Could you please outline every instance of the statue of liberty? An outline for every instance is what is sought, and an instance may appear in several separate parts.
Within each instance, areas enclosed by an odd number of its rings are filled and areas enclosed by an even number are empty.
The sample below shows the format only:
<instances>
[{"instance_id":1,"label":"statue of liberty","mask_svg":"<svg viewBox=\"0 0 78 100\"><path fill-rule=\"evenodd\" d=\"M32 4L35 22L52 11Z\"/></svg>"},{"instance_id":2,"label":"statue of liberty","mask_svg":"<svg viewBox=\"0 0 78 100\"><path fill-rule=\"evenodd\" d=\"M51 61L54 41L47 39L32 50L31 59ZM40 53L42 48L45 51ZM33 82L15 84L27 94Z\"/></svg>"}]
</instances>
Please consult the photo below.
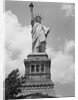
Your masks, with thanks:
<instances>
[{"instance_id":1,"label":"statue of liberty","mask_svg":"<svg viewBox=\"0 0 78 100\"><path fill-rule=\"evenodd\" d=\"M31 30L32 38L32 52L35 53L41 53L39 52L44 53L45 52L46 46L46 39L48 34L50 30L50 29L46 27L41 24L42 17L39 15L38 15L34 17L33 10L33 6L34 8L33 3L30 3L29 8L30 6L31 16L31 20L32 32Z\"/></svg>"}]
</instances>

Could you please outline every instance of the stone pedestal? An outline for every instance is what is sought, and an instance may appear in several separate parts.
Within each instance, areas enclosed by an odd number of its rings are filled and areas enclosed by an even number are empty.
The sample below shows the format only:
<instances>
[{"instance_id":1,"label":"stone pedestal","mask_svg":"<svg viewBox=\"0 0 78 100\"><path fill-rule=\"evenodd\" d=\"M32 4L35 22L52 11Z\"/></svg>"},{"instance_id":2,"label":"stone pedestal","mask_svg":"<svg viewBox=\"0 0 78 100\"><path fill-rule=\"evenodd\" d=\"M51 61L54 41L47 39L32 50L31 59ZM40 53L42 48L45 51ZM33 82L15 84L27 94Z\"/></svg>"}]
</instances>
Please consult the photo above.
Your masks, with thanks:
<instances>
[{"instance_id":1,"label":"stone pedestal","mask_svg":"<svg viewBox=\"0 0 78 100\"><path fill-rule=\"evenodd\" d=\"M26 82L22 85L21 90L22 88L22 92L21 95L26 95L36 93L41 93L45 95L55 96L54 85L54 84L51 79L50 68L51 63L51 59L49 59L47 54L45 53L33 53L31 54L30 54L26 57L29 59L24 59L25 69L25 76Z\"/></svg>"}]
</instances>

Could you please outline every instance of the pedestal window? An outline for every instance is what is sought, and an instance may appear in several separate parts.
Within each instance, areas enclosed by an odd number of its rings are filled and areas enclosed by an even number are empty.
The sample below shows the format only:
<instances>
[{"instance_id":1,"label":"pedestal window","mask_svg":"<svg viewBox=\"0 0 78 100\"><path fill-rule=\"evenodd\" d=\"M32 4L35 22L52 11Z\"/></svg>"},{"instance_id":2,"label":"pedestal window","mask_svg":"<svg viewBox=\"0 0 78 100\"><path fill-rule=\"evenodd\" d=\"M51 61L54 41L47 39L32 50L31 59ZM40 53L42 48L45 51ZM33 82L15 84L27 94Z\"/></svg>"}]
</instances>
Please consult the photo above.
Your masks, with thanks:
<instances>
[{"instance_id":1,"label":"pedestal window","mask_svg":"<svg viewBox=\"0 0 78 100\"><path fill-rule=\"evenodd\" d=\"M41 72L44 72L44 66L45 65L41 64Z\"/></svg>"},{"instance_id":2,"label":"pedestal window","mask_svg":"<svg viewBox=\"0 0 78 100\"><path fill-rule=\"evenodd\" d=\"M31 72L34 72L35 66L33 65L31 65Z\"/></svg>"},{"instance_id":3,"label":"pedestal window","mask_svg":"<svg viewBox=\"0 0 78 100\"><path fill-rule=\"evenodd\" d=\"M39 67L41 66L37 65L36 66L36 72L39 72Z\"/></svg>"}]
</instances>

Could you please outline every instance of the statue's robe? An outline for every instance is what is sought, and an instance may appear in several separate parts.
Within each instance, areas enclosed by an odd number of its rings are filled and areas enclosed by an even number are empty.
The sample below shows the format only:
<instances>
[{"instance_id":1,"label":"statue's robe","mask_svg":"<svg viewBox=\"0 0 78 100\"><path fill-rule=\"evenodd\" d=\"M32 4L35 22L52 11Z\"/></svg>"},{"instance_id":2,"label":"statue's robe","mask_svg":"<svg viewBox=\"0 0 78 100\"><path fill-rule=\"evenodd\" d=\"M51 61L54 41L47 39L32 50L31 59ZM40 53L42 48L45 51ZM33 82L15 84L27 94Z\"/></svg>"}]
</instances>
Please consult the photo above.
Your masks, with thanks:
<instances>
[{"instance_id":1,"label":"statue's robe","mask_svg":"<svg viewBox=\"0 0 78 100\"><path fill-rule=\"evenodd\" d=\"M35 52L39 52L39 48L41 44L42 45L44 41L45 45L46 43L46 38L49 31L49 28L47 28L41 24L36 22L35 23L33 27L31 32L32 34L32 51ZM41 49L44 49L42 48L43 46L42 47L41 45ZM41 50L42 52L44 51L42 50Z\"/></svg>"}]
</instances>

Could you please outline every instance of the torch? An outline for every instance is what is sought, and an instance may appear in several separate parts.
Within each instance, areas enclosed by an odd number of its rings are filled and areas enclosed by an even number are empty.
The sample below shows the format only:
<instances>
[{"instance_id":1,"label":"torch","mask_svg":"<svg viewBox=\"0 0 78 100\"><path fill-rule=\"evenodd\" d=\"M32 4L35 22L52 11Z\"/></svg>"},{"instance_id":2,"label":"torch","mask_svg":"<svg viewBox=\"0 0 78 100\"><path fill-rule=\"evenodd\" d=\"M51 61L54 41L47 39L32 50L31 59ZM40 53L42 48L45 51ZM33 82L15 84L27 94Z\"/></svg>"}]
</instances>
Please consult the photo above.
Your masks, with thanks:
<instances>
[{"instance_id":1,"label":"torch","mask_svg":"<svg viewBox=\"0 0 78 100\"><path fill-rule=\"evenodd\" d=\"M31 2L29 6L31 11L33 11L33 7L34 7L33 3Z\"/></svg>"}]
</instances>

